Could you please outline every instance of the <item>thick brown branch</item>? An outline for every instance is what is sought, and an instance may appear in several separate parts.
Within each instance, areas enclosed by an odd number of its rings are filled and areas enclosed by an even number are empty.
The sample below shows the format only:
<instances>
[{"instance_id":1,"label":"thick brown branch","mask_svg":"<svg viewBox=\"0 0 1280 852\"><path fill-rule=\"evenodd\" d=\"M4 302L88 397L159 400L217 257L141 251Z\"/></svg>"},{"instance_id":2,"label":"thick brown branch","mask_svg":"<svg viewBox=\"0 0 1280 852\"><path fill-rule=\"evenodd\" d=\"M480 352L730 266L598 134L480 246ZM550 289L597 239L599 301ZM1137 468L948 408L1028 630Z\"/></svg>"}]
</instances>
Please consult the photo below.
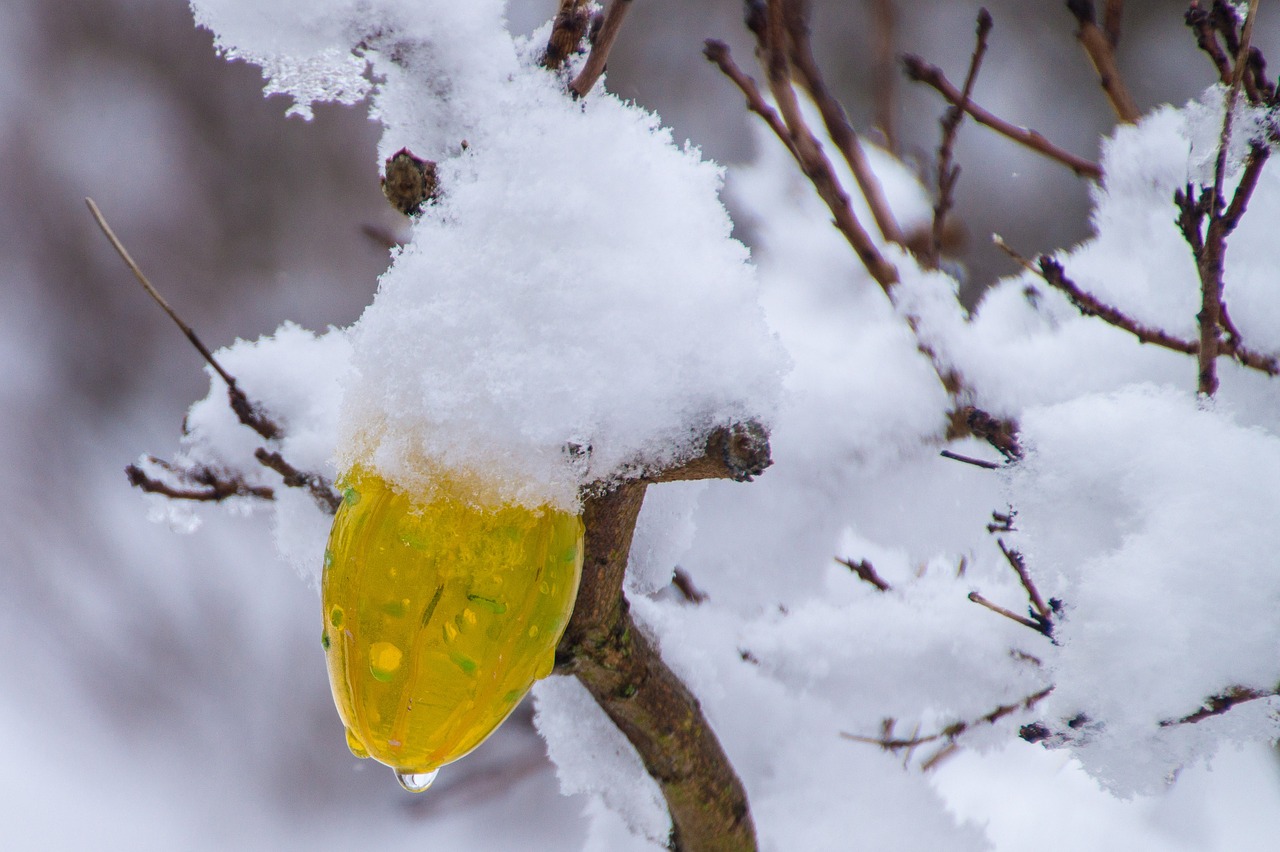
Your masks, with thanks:
<instances>
[{"instance_id":1,"label":"thick brown branch","mask_svg":"<svg viewBox=\"0 0 1280 852\"><path fill-rule=\"evenodd\" d=\"M976 121L1022 145L1066 166L1078 175L1099 182L1102 177L1101 167L1097 164L1067 152L1051 143L1036 131L1018 127L996 116L970 100L963 110ZM908 78L928 85L936 90L951 104L958 105L963 101L962 93L949 81L938 67L928 64L918 57L906 54L902 59Z\"/></svg>"},{"instance_id":2,"label":"thick brown branch","mask_svg":"<svg viewBox=\"0 0 1280 852\"><path fill-rule=\"evenodd\" d=\"M1117 47L1120 40L1123 15L1123 0L1106 0L1104 7L1102 26L1113 49Z\"/></svg>"},{"instance_id":3,"label":"thick brown branch","mask_svg":"<svg viewBox=\"0 0 1280 852\"><path fill-rule=\"evenodd\" d=\"M800 0L792 0L785 6L787 31L790 42L790 58L798 79L818 108L830 138L842 154L854 177L884 240L901 245L905 243L903 234L885 196L879 180L868 163L860 141L842 107L828 88L813 54L808 20L809 4Z\"/></svg>"},{"instance_id":4,"label":"thick brown branch","mask_svg":"<svg viewBox=\"0 0 1280 852\"><path fill-rule=\"evenodd\" d=\"M1115 41L1097 24L1092 0L1068 0L1067 5L1079 25L1076 36L1097 72L1102 87L1117 116L1122 123L1134 124L1141 117L1141 113L1124 83L1117 64L1114 51ZM1108 9L1108 17L1115 17L1117 40L1119 12Z\"/></svg>"},{"instance_id":5,"label":"thick brown branch","mask_svg":"<svg viewBox=\"0 0 1280 852\"><path fill-rule=\"evenodd\" d=\"M569 87L575 97L583 97L591 90L605 70L609 55L619 33L624 19L631 6L632 0L613 0L605 16L600 32L596 37L587 60L582 69Z\"/></svg>"},{"instance_id":6,"label":"thick brown branch","mask_svg":"<svg viewBox=\"0 0 1280 852\"><path fill-rule=\"evenodd\" d=\"M546 48L539 62L542 66L552 70L558 70L569 56L577 51L590 20L587 0L561 0L560 4Z\"/></svg>"},{"instance_id":7,"label":"thick brown branch","mask_svg":"<svg viewBox=\"0 0 1280 852\"><path fill-rule=\"evenodd\" d=\"M649 484L673 478L726 478L743 480L763 469L769 457L767 441L760 426L749 424L715 431L707 440L705 457L682 464L683 475L655 474L647 480L625 480L608 490L587 489L583 512L586 540L582 580L575 609L557 651L557 671L576 676L629 740L664 793L673 822L673 848L684 850L755 850L757 845L745 791L695 698L666 665L654 643L634 624L622 589L634 528Z\"/></svg>"},{"instance_id":8,"label":"thick brown branch","mask_svg":"<svg viewBox=\"0 0 1280 852\"><path fill-rule=\"evenodd\" d=\"M993 25L993 19L987 9L983 8L978 13L975 46L961 93L960 102L948 108L940 122L942 134L937 156L937 188L938 194L934 209L930 244L926 259L929 264L936 267L940 258L946 217L953 204L953 192L960 173L959 167L952 165L954 144L966 109L969 104L980 67L987 49L988 37Z\"/></svg>"},{"instance_id":9,"label":"thick brown branch","mask_svg":"<svg viewBox=\"0 0 1280 852\"><path fill-rule=\"evenodd\" d=\"M279 426L272 421L259 406L250 401L237 384L235 379L220 364L192 329L165 300L151 283L107 222L95 202L90 198L85 198L86 204L96 222L113 247L145 290L176 324L205 360L227 384L231 407L241 422L268 440L277 438L282 434Z\"/></svg>"},{"instance_id":10,"label":"thick brown branch","mask_svg":"<svg viewBox=\"0 0 1280 852\"><path fill-rule=\"evenodd\" d=\"M130 484L145 492L159 494L172 499L208 502L220 502L233 497L246 497L268 500L274 499L273 489L263 486L251 486L238 476L225 477L206 467L190 470L182 469L156 459L152 460L184 480L199 487L193 488L175 486L150 476L137 465L131 464L124 468Z\"/></svg>"},{"instance_id":11,"label":"thick brown branch","mask_svg":"<svg viewBox=\"0 0 1280 852\"><path fill-rule=\"evenodd\" d=\"M327 479L319 474L301 472L290 464L278 453L259 448L255 452L255 458L264 466L280 474L286 486L308 489L321 509L330 514L335 514L342 502L342 498Z\"/></svg>"}]
</instances>

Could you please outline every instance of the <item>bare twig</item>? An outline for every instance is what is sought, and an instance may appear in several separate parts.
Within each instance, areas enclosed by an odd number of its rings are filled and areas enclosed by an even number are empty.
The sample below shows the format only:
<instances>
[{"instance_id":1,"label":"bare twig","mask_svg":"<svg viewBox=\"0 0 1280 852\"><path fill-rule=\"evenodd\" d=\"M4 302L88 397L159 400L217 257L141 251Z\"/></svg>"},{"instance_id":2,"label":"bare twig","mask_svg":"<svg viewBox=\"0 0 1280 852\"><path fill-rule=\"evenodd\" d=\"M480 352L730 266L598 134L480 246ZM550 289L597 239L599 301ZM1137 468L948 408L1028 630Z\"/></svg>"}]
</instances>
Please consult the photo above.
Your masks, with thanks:
<instances>
[{"instance_id":1,"label":"bare twig","mask_svg":"<svg viewBox=\"0 0 1280 852\"><path fill-rule=\"evenodd\" d=\"M980 67L987 49L988 37L993 25L993 20L987 9L981 8L978 13L976 31L976 42L962 90L959 102L949 107L940 122L942 134L937 156L937 187L938 195L935 203L929 251L925 259L931 265L936 267L940 259L946 216L953 205L953 190L960 173L960 167L952 165L954 146L965 111L969 104Z\"/></svg>"},{"instance_id":2,"label":"bare twig","mask_svg":"<svg viewBox=\"0 0 1280 852\"><path fill-rule=\"evenodd\" d=\"M1017 711L1033 709L1039 702L1053 692L1054 687L1050 686L1010 704L997 706L995 709L973 720L955 722L934 733L927 735L914 735L908 738L895 738L891 736L892 728L891 723L880 737L870 737L841 732L842 737L853 741L877 745L888 751L894 752L904 749L912 749L925 744L942 740L954 741L966 732L980 725L993 724Z\"/></svg>"},{"instance_id":3,"label":"bare twig","mask_svg":"<svg viewBox=\"0 0 1280 852\"><path fill-rule=\"evenodd\" d=\"M786 125L774 109L765 101L755 80L743 72L733 59L728 46L725 42L713 39L709 39L704 42L704 56L718 67L742 92L746 98L748 109L760 116L799 162L799 156Z\"/></svg>"},{"instance_id":4,"label":"bare twig","mask_svg":"<svg viewBox=\"0 0 1280 852\"><path fill-rule=\"evenodd\" d=\"M1216 362L1223 349L1222 317L1224 306L1224 273L1226 240L1243 214L1257 181L1257 174L1249 174L1260 169L1267 158L1267 148L1255 144L1250 153L1245 173L1230 206L1226 206L1223 194L1235 110L1246 74L1251 36L1260 0L1251 0L1239 41L1231 86L1227 94L1210 198L1206 206L1202 191L1200 209L1208 209L1209 222L1200 249L1193 243L1202 290L1201 309L1197 316L1200 328L1198 357L1199 369L1198 392L1211 398L1216 392L1219 384Z\"/></svg>"},{"instance_id":5,"label":"bare twig","mask_svg":"<svg viewBox=\"0 0 1280 852\"><path fill-rule=\"evenodd\" d=\"M1239 704L1280 695L1280 688L1267 691L1238 686L1233 687L1218 695L1212 696L1204 702L1201 708L1194 712L1178 719L1165 720L1160 723L1160 727L1169 727L1182 724L1193 724L1215 716L1224 714Z\"/></svg>"},{"instance_id":6,"label":"bare twig","mask_svg":"<svg viewBox=\"0 0 1280 852\"><path fill-rule=\"evenodd\" d=\"M1102 26L1107 36L1108 41L1113 49L1118 46L1121 34L1121 27L1123 15L1123 0L1105 0Z\"/></svg>"},{"instance_id":7,"label":"bare twig","mask_svg":"<svg viewBox=\"0 0 1280 852\"><path fill-rule=\"evenodd\" d=\"M1104 31L1097 23L1092 0L1068 0L1067 7L1075 17L1079 26L1076 36L1096 70L1102 87L1119 120L1123 123L1134 124L1141 117L1141 113L1124 83L1117 64L1114 50L1116 42L1110 34L1111 20L1107 22L1108 30ZM1120 14L1118 2L1115 9L1107 8L1107 18L1115 18L1115 39L1118 40L1118 27Z\"/></svg>"},{"instance_id":8,"label":"bare twig","mask_svg":"<svg viewBox=\"0 0 1280 852\"><path fill-rule=\"evenodd\" d=\"M283 459L279 453L259 448L255 452L255 458L264 466L280 474L286 486L308 489L321 509L330 514L335 514L343 499L332 486L328 479L318 474L303 473Z\"/></svg>"},{"instance_id":9,"label":"bare twig","mask_svg":"<svg viewBox=\"0 0 1280 852\"><path fill-rule=\"evenodd\" d=\"M762 49L762 60L767 72L769 87L788 131L800 166L832 213L837 227L845 237L868 271L887 294L899 281L899 271L883 256L854 214L849 198L821 147L804 119L791 81L787 47L789 43L786 24L786 0L768 0L767 8L766 35Z\"/></svg>"},{"instance_id":10,"label":"bare twig","mask_svg":"<svg viewBox=\"0 0 1280 852\"><path fill-rule=\"evenodd\" d=\"M184 480L199 487L192 488L174 486L150 476L139 465L131 464L124 468L130 484L145 492L159 494L172 499L208 502L220 502L233 497L246 497L267 500L274 499L274 492L270 487L249 485L238 475L224 476L206 466L190 470L179 468L154 457L152 461Z\"/></svg>"},{"instance_id":11,"label":"bare twig","mask_svg":"<svg viewBox=\"0 0 1280 852\"><path fill-rule=\"evenodd\" d=\"M997 539L998 546L1017 575L1027 594L1034 610L1039 616L1039 621L1043 624L1042 631L1048 635L1052 635L1054 611L1044 600L1032 580L1026 567L1025 560L1019 551L1008 548L1002 539Z\"/></svg>"},{"instance_id":12,"label":"bare twig","mask_svg":"<svg viewBox=\"0 0 1280 852\"><path fill-rule=\"evenodd\" d=\"M1198 47L1208 55L1218 72L1220 81L1229 86L1233 78L1233 73L1230 60L1218 40L1217 33L1212 21L1212 13L1193 2L1185 15L1185 22L1195 33Z\"/></svg>"},{"instance_id":13,"label":"bare twig","mask_svg":"<svg viewBox=\"0 0 1280 852\"><path fill-rule=\"evenodd\" d=\"M583 97L590 91L605 70L609 55L619 33L624 19L631 6L632 0L613 0L606 13L600 32L596 37L587 60L582 69L569 87L575 97Z\"/></svg>"},{"instance_id":14,"label":"bare twig","mask_svg":"<svg viewBox=\"0 0 1280 852\"><path fill-rule=\"evenodd\" d=\"M891 587L876 571L871 563L865 559L856 562L846 558L837 558L836 561L850 569L858 578L871 585L881 592L890 591Z\"/></svg>"},{"instance_id":15,"label":"bare twig","mask_svg":"<svg viewBox=\"0 0 1280 852\"><path fill-rule=\"evenodd\" d=\"M1098 164L1072 154L1054 145L1036 131L1016 126L996 116L970 100L963 110L979 123L1069 168L1078 175L1099 182L1102 177L1102 170ZM962 92L951 83L937 66L930 65L917 56L907 55L901 59L909 79L926 84L938 91L950 104L957 105L964 101Z\"/></svg>"},{"instance_id":16,"label":"bare twig","mask_svg":"<svg viewBox=\"0 0 1280 852\"><path fill-rule=\"evenodd\" d=\"M967 406L958 410L957 415L963 418L968 433L985 440L1002 454L1011 463L1021 458L1022 451L1017 438L1017 425L1011 421L998 418L983 410L972 406Z\"/></svg>"},{"instance_id":17,"label":"bare twig","mask_svg":"<svg viewBox=\"0 0 1280 852\"><path fill-rule=\"evenodd\" d=\"M1032 629L1044 635L1050 636L1046 626L1038 621L1018 614L994 603L977 592L971 592L968 596L969 600L1007 618Z\"/></svg>"},{"instance_id":18,"label":"bare twig","mask_svg":"<svg viewBox=\"0 0 1280 852\"><path fill-rule=\"evenodd\" d=\"M876 125L883 136L887 149L896 156L899 152L899 142L897 128L897 96L896 41L897 15L894 0L872 0L872 72Z\"/></svg>"},{"instance_id":19,"label":"bare twig","mask_svg":"<svg viewBox=\"0 0 1280 852\"><path fill-rule=\"evenodd\" d=\"M1115 327L1130 333L1142 343L1148 343L1175 351L1195 355L1199 348L1195 342L1184 340L1160 330L1143 325L1117 309L1105 303L1078 287L1065 273L1061 264L1046 255L1038 259L1038 271L1045 283L1063 293L1082 315L1097 317Z\"/></svg>"},{"instance_id":20,"label":"bare twig","mask_svg":"<svg viewBox=\"0 0 1280 852\"><path fill-rule=\"evenodd\" d=\"M942 450L939 455L942 457L986 469L998 469L1002 466L996 463L970 457L955 453L949 450Z\"/></svg>"},{"instance_id":21,"label":"bare twig","mask_svg":"<svg viewBox=\"0 0 1280 852\"><path fill-rule=\"evenodd\" d=\"M227 384L231 407L241 421L267 440L278 438L282 433L280 427L269 418L259 406L250 401L237 384L235 379L223 368L193 330L176 312L158 292L142 271L121 241L112 230L95 202L90 198L85 198L86 203L91 214L104 234L143 288L176 324L204 359Z\"/></svg>"},{"instance_id":22,"label":"bare twig","mask_svg":"<svg viewBox=\"0 0 1280 852\"><path fill-rule=\"evenodd\" d=\"M790 60L799 80L818 108L829 136L848 164L884 240L902 245L904 238L900 227L892 211L879 180L868 163L860 141L841 106L827 86L813 53L808 20L809 6L807 0L791 0L784 5L786 28L790 43Z\"/></svg>"}]
</instances>

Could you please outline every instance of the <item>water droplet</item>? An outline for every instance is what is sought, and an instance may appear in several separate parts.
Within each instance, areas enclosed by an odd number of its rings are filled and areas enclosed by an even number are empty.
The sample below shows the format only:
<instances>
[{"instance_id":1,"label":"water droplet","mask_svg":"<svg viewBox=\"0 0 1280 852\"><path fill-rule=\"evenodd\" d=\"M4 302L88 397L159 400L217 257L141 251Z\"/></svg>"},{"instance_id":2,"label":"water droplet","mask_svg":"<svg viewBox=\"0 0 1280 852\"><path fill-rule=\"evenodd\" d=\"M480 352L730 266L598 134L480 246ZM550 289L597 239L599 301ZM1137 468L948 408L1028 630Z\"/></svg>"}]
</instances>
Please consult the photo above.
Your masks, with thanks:
<instances>
[{"instance_id":1,"label":"water droplet","mask_svg":"<svg viewBox=\"0 0 1280 852\"><path fill-rule=\"evenodd\" d=\"M330 612L330 622L334 628L339 628L342 626L344 619L344 610L339 606L333 606Z\"/></svg>"},{"instance_id":2,"label":"water droplet","mask_svg":"<svg viewBox=\"0 0 1280 852\"><path fill-rule=\"evenodd\" d=\"M439 768L425 773L406 773L395 770L396 777L401 786L407 791L415 793L424 792L430 788L439 773Z\"/></svg>"},{"instance_id":3,"label":"water droplet","mask_svg":"<svg viewBox=\"0 0 1280 852\"><path fill-rule=\"evenodd\" d=\"M403 656L402 650L390 642L377 642L370 645L370 670L374 678L383 682L390 681L400 666Z\"/></svg>"},{"instance_id":4,"label":"water droplet","mask_svg":"<svg viewBox=\"0 0 1280 852\"><path fill-rule=\"evenodd\" d=\"M353 487L348 487L343 493L344 503L349 506L353 506L359 503L361 498L360 492Z\"/></svg>"},{"instance_id":5,"label":"water droplet","mask_svg":"<svg viewBox=\"0 0 1280 852\"><path fill-rule=\"evenodd\" d=\"M367 750L351 729L347 727L346 732L346 741L349 749L354 756L361 759L368 759L370 756Z\"/></svg>"},{"instance_id":6,"label":"water droplet","mask_svg":"<svg viewBox=\"0 0 1280 852\"><path fill-rule=\"evenodd\" d=\"M327 548L324 552L324 558L323 563L326 568L330 567L333 563L334 559L333 551Z\"/></svg>"},{"instance_id":7,"label":"water droplet","mask_svg":"<svg viewBox=\"0 0 1280 852\"><path fill-rule=\"evenodd\" d=\"M534 638L538 635L539 631L539 627L536 625L531 625L528 631L528 635L530 638Z\"/></svg>"},{"instance_id":8,"label":"water droplet","mask_svg":"<svg viewBox=\"0 0 1280 852\"><path fill-rule=\"evenodd\" d=\"M330 638L328 632L324 630L321 637L321 642L323 649L327 651L330 647Z\"/></svg>"}]
</instances>

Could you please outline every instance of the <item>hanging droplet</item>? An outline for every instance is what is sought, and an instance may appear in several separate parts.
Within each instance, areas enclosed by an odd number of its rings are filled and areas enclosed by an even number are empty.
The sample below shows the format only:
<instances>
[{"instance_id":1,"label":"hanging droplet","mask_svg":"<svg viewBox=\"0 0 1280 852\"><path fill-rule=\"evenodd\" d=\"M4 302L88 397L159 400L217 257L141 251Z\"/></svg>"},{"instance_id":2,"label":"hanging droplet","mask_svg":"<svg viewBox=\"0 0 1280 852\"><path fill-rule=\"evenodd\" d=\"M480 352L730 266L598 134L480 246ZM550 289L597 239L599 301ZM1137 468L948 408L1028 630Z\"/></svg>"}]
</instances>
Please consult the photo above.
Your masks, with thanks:
<instances>
[{"instance_id":1,"label":"hanging droplet","mask_svg":"<svg viewBox=\"0 0 1280 852\"><path fill-rule=\"evenodd\" d=\"M403 773L397 770L395 774L400 785L407 791L415 793L425 792L431 787L439 773L438 768L429 772L423 773Z\"/></svg>"}]
</instances>

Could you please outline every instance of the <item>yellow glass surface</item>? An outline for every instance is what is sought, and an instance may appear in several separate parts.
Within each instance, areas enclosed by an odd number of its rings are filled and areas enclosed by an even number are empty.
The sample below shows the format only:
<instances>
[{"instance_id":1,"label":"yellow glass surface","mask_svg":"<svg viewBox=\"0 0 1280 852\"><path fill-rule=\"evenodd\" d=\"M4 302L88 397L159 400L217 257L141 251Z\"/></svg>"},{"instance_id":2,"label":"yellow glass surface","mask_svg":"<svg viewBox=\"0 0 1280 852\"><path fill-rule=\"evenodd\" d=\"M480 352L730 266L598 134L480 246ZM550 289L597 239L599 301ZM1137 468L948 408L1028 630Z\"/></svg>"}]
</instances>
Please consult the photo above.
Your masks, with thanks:
<instances>
[{"instance_id":1,"label":"yellow glass surface","mask_svg":"<svg viewBox=\"0 0 1280 852\"><path fill-rule=\"evenodd\" d=\"M522 699L534 681L550 673L557 644L572 612L582 566L583 525L576 515L546 507L532 509L514 504L482 509L454 496L444 482L429 502L419 503L370 471L357 466L339 483L345 496L331 529L323 576L324 644L332 692L353 753L392 766L400 776L424 775L467 754L494 731Z\"/></svg>"}]
</instances>

